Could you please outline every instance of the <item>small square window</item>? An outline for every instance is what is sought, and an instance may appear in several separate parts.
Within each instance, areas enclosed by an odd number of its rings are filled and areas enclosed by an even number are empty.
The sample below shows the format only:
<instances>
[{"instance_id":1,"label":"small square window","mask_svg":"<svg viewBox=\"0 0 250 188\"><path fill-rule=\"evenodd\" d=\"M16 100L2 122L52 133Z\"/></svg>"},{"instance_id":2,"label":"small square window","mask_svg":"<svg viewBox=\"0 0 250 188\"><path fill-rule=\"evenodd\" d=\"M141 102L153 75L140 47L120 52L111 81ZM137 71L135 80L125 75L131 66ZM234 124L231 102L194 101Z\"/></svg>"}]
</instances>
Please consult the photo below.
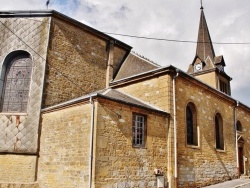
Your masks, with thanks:
<instances>
[{"instance_id":1,"label":"small square window","mask_svg":"<svg viewBox=\"0 0 250 188\"><path fill-rule=\"evenodd\" d=\"M137 147L141 148L145 147L146 133L146 116L141 114L133 113L133 117L132 132L133 137L132 139L132 143L133 147Z\"/></svg>"}]
</instances>

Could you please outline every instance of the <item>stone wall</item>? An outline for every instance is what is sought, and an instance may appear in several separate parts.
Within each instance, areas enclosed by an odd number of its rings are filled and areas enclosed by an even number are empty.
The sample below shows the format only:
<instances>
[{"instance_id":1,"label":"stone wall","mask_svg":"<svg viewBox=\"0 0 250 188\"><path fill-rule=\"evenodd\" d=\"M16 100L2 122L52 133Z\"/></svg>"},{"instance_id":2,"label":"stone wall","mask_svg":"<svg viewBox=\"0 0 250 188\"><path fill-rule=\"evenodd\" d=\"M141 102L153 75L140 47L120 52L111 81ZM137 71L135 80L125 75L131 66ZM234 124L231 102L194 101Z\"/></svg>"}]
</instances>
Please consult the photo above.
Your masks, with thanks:
<instances>
[{"instance_id":1,"label":"stone wall","mask_svg":"<svg viewBox=\"0 0 250 188\"><path fill-rule=\"evenodd\" d=\"M18 155L8 155L2 154L0 157L1 170L0 177L0 182L33 182L35 181L36 161L36 156Z\"/></svg>"},{"instance_id":2,"label":"stone wall","mask_svg":"<svg viewBox=\"0 0 250 188\"><path fill-rule=\"evenodd\" d=\"M212 72L204 74L196 75L195 77L205 83L209 85L210 86L211 86L216 89L217 87L218 89L218 79L215 71L213 72Z\"/></svg>"},{"instance_id":3,"label":"stone wall","mask_svg":"<svg viewBox=\"0 0 250 188\"><path fill-rule=\"evenodd\" d=\"M247 161L245 161L245 169L246 175L250 175L250 139L249 135L250 133L250 110L245 108L246 107L238 106L240 107L236 107L236 120L241 122L242 128L242 132L238 132L238 139L240 135L242 137L239 139L243 141L243 154L247 159Z\"/></svg>"},{"instance_id":4,"label":"stone wall","mask_svg":"<svg viewBox=\"0 0 250 188\"><path fill-rule=\"evenodd\" d=\"M131 187L135 188L144 187L156 187L156 177L154 174L154 169L161 169L165 177L165 183L167 183L167 170L168 162L167 158L168 154L167 138L168 134L168 119L155 113L124 105L104 100L98 99L98 112L96 131L95 168L95 188L118 188ZM132 113L135 112L147 115L147 131L146 148L132 148Z\"/></svg>"},{"instance_id":5,"label":"stone wall","mask_svg":"<svg viewBox=\"0 0 250 188\"><path fill-rule=\"evenodd\" d=\"M235 104L214 94L208 89L202 89L187 79L183 79L183 77L177 77L176 93L177 111L178 162L179 186L183 188L187 187L187 188L207 185L213 183L230 179L236 178L237 176L235 145L234 122L233 109ZM188 146L186 143L186 119L185 110L188 102L195 104L197 112L197 123L199 130L199 146L197 147ZM223 123L223 132L225 149L221 151L215 149L215 129L214 116L218 112L222 115Z\"/></svg>"},{"instance_id":6,"label":"stone wall","mask_svg":"<svg viewBox=\"0 0 250 188\"><path fill-rule=\"evenodd\" d=\"M142 80L138 82L131 83L127 85L118 86L118 88L117 89L123 92L138 98L150 104L158 107L162 110L164 110L170 114L168 125L169 126L168 130L167 143L167 149L168 153L166 159L167 164L168 162L168 174L167 176L169 185L174 186L174 137L173 110L173 99L172 90L173 92L172 83L172 79L171 75L165 74L166 75L162 75L149 78Z\"/></svg>"},{"instance_id":7,"label":"stone wall","mask_svg":"<svg viewBox=\"0 0 250 188\"><path fill-rule=\"evenodd\" d=\"M234 108L236 104L234 100L228 100L220 97L207 87L203 88L199 85L194 84L191 80L184 79L181 75L177 79L176 89L178 142L178 179L180 187L188 187L206 185L238 177L236 165L236 152L234 124ZM126 85L118 86L118 90L129 94L158 107L165 110L171 114L169 123L168 152L168 162L169 182L173 187L174 183L174 158L173 154L174 150L173 127L173 116L172 83L171 76L168 75L145 79L141 82L136 82ZM191 147L186 145L186 124L185 109L188 102L192 102L196 105L198 114L198 125L200 130L199 141L199 147ZM248 125L250 120L249 110L240 106L237 110L237 119L242 123L243 129L242 133L244 140L244 155L249 158L250 156L248 149L249 145L248 134L250 133L250 129ZM225 151L216 151L215 147L214 128L214 116L218 111L223 117ZM246 165L247 172L249 172L250 166L247 160Z\"/></svg>"},{"instance_id":8,"label":"stone wall","mask_svg":"<svg viewBox=\"0 0 250 188\"><path fill-rule=\"evenodd\" d=\"M106 88L106 74L108 59L109 47L108 49L109 41L103 39L83 28L66 21L53 17L51 25L50 40L46 73L46 79L44 91L44 96L43 107L51 106L71 99L76 98L88 93ZM116 68L125 55L125 50L116 46L115 45L114 54L114 62L113 66Z\"/></svg>"},{"instance_id":9,"label":"stone wall","mask_svg":"<svg viewBox=\"0 0 250 188\"><path fill-rule=\"evenodd\" d=\"M89 104L75 106L51 112L43 113L41 121L41 128L40 151L40 156L38 160L38 180L41 187L58 188L58 187L63 188L88 187L89 169L89 161L90 153L89 155L90 139L91 113L91 105Z\"/></svg>"},{"instance_id":10,"label":"stone wall","mask_svg":"<svg viewBox=\"0 0 250 188\"><path fill-rule=\"evenodd\" d=\"M38 182L30 183L1 183L0 181L0 188L39 188L39 186Z\"/></svg>"},{"instance_id":11,"label":"stone wall","mask_svg":"<svg viewBox=\"0 0 250 188\"><path fill-rule=\"evenodd\" d=\"M163 75L161 76L155 77L143 80L143 81L131 83L130 85L119 86L117 89L125 93L127 93L144 101L150 104L158 107L163 110L170 113L171 109L172 89L172 79L170 75Z\"/></svg>"}]
</instances>

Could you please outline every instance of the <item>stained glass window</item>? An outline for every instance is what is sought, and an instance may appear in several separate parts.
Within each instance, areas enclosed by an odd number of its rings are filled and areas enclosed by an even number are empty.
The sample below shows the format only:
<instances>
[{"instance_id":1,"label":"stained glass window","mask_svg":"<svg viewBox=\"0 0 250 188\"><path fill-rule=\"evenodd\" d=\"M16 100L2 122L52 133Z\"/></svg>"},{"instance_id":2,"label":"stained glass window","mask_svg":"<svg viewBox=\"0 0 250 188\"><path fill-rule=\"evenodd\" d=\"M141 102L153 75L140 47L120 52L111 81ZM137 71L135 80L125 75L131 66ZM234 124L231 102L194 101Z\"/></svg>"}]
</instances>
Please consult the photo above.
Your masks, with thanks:
<instances>
[{"instance_id":1,"label":"stained glass window","mask_svg":"<svg viewBox=\"0 0 250 188\"><path fill-rule=\"evenodd\" d=\"M32 63L31 58L30 58L26 56L19 56L11 61L7 66L6 69L4 86L2 104L2 112L26 112L27 108L28 99L29 93L30 82L32 67Z\"/></svg>"}]
</instances>

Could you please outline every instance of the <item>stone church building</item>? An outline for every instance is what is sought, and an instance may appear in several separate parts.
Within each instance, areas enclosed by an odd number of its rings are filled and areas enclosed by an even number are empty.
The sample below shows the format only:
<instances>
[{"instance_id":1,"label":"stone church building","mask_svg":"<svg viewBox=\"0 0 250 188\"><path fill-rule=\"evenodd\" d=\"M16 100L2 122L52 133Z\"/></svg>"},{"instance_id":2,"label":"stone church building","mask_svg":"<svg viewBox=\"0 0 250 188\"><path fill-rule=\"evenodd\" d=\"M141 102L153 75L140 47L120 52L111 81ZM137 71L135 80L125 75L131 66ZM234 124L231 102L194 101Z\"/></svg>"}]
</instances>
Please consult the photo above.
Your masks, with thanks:
<instances>
[{"instance_id":1,"label":"stone church building","mask_svg":"<svg viewBox=\"0 0 250 188\"><path fill-rule=\"evenodd\" d=\"M149 188L183 188L200 187L248 175L250 168L249 164L250 150L250 108L231 96L230 82L232 78L223 70L226 65L223 57L215 54L204 14L203 7L201 11L196 54L187 71L183 71L171 65L162 67L131 51L131 46L53 10L39 11L1 11L0 16L0 97L0 187L27 188Z\"/></svg>"}]
</instances>

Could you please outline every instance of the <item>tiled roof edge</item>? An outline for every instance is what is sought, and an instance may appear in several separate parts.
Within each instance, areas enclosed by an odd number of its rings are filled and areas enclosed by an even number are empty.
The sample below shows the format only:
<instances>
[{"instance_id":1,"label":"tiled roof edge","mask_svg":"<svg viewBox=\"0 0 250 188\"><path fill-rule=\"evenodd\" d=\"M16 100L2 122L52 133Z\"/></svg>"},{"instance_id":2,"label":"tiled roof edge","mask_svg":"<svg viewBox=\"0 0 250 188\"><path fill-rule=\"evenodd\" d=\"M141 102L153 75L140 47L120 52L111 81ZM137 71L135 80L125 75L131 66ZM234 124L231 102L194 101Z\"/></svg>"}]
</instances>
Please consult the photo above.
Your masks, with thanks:
<instances>
[{"instance_id":1,"label":"tiled roof edge","mask_svg":"<svg viewBox=\"0 0 250 188\"><path fill-rule=\"evenodd\" d=\"M162 67L162 66L151 60L142 55L141 55L138 53L134 51L131 51L131 55L132 54L145 61L153 65L158 67Z\"/></svg>"}]
</instances>

